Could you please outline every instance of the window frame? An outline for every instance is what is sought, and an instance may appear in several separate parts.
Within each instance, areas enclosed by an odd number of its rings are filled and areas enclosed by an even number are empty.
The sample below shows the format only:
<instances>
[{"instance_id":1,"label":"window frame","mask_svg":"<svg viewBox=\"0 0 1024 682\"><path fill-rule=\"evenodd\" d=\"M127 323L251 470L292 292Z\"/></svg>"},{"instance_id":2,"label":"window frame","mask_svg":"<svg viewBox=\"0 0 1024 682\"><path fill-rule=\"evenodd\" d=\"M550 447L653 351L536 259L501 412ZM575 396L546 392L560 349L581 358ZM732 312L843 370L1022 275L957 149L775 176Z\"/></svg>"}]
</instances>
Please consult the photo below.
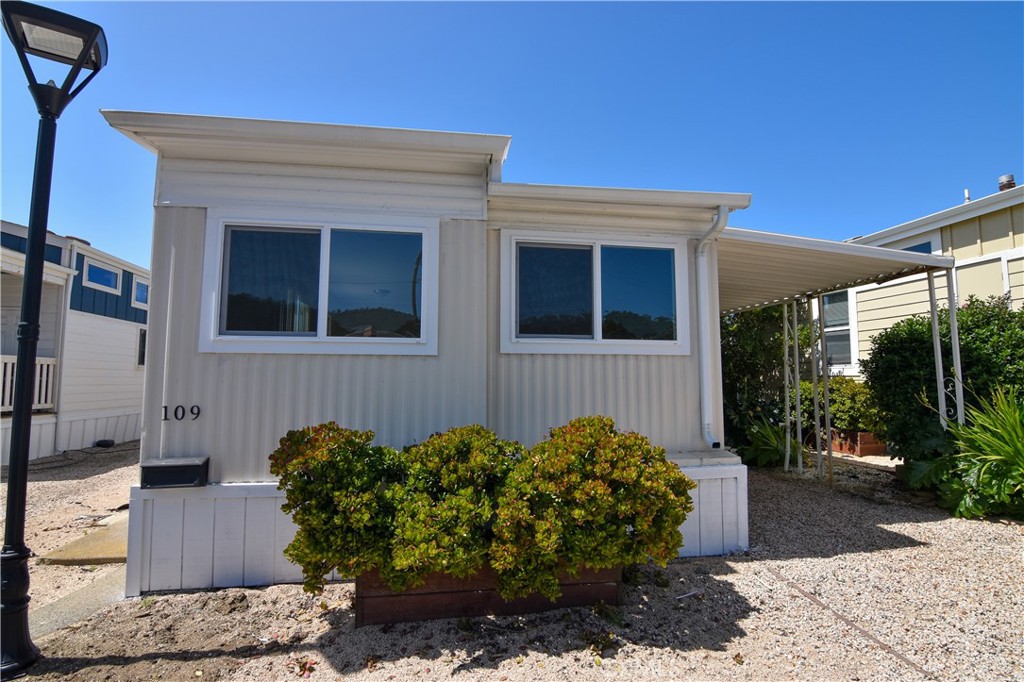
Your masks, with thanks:
<instances>
[{"instance_id":1,"label":"window frame","mask_svg":"<svg viewBox=\"0 0 1024 682\"><path fill-rule=\"evenodd\" d=\"M621 233L596 233L584 236L573 232L537 230L502 229L500 253L500 351L504 354L673 355L689 355L691 351L690 291L689 280L689 238L669 235L661 236L640 236ZM577 247L590 247L592 256L593 338L542 336L517 337L518 289L517 251L520 244ZM636 248L672 249L676 327L676 340L601 339L603 322L601 264L601 250L602 246Z\"/></svg>"},{"instance_id":2,"label":"window frame","mask_svg":"<svg viewBox=\"0 0 1024 682\"><path fill-rule=\"evenodd\" d=\"M822 296L821 315L821 332L826 335L830 333L845 332L850 350L850 359L846 362L833 362L826 358L826 365L829 369L842 373L852 368L857 360L857 355L852 320L855 315L854 303L856 299L853 289L844 289L830 292ZM825 298L841 293L847 293L847 319L845 324L827 326L825 320ZM826 353L829 346L826 336Z\"/></svg>"},{"instance_id":3,"label":"window frame","mask_svg":"<svg viewBox=\"0 0 1024 682\"><path fill-rule=\"evenodd\" d=\"M340 355L437 355L439 275L439 222L437 218L410 216L375 216L358 214L334 215L332 220L293 220L281 215L256 217L249 215L211 210L207 220L201 311L198 345L199 352L230 353ZM340 337L327 335L328 291L330 272L330 239L332 230L345 230L413 233L421 235L423 245L421 299L421 336L416 339L389 337ZM293 335L277 333L225 333L221 331L221 318L225 295L223 273L228 266L225 241L229 227L290 231L319 232L320 239L317 322L315 334Z\"/></svg>"},{"instance_id":4,"label":"window frame","mask_svg":"<svg viewBox=\"0 0 1024 682\"><path fill-rule=\"evenodd\" d=\"M101 260L88 256L83 256L82 286L119 296L121 295L121 289L123 282L123 270L118 267ZM110 287L99 283L93 282L89 279L89 269L91 265L112 272L116 275L117 279L116 287Z\"/></svg>"},{"instance_id":5,"label":"window frame","mask_svg":"<svg viewBox=\"0 0 1024 682\"><path fill-rule=\"evenodd\" d=\"M134 275L131 290L131 306L139 309L148 311L149 307L148 301L151 290L151 283L149 279ZM146 285L147 289L147 300L145 303L137 301L137 288L140 283Z\"/></svg>"}]
</instances>

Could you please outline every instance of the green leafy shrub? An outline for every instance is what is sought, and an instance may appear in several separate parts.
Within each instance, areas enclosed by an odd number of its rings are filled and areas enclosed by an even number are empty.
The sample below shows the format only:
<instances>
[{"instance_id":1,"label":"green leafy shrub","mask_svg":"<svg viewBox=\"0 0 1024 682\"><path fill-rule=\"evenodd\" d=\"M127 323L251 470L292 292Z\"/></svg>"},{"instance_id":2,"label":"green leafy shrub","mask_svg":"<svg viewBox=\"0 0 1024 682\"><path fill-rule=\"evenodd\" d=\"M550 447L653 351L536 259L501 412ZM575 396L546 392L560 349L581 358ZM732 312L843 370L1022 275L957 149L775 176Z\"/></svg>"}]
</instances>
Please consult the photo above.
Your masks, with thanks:
<instances>
[{"instance_id":1,"label":"green leafy shrub","mask_svg":"<svg viewBox=\"0 0 1024 682\"><path fill-rule=\"evenodd\" d=\"M558 575L585 568L610 568L653 559L664 566L683 543L678 529L693 506L688 491L695 485L642 435L617 432L611 418L593 417L575 420L526 453L520 444L501 440L482 426L457 427L400 452L371 444L375 434L344 429L333 422L287 433L271 457L271 473L280 477L279 488L287 491L284 511L291 514L299 530L284 554L303 569L305 590L318 594L333 569L348 578L376 568L391 589L401 591L422 582L428 574L438 572L464 578L489 565L498 574L499 590L506 599L538 591L554 599L559 594Z\"/></svg>"},{"instance_id":2,"label":"green leafy shrub","mask_svg":"<svg viewBox=\"0 0 1024 682\"><path fill-rule=\"evenodd\" d=\"M572 420L568 425L551 430L549 438L533 447L511 472L499 500L491 562L497 574L499 591L506 600L536 592L555 599L560 592L558 577L561 572L576 573L580 567L599 569L627 565L652 559L663 567L683 543L679 527L693 507L689 492L696 485L665 457L664 449L656 447L640 434L619 432L609 417L589 417Z\"/></svg>"},{"instance_id":3,"label":"green leafy shrub","mask_svg":"<svg viewBox=\"0 0 1024 682\"><path fill-rule=\"evenodd\" d=\"M738 448L742 461L746 464L761 468L779 466L783 465L786 460L786 430L783 425L773 423L766 418L762 418L749 425L747 432L750 444ZM795 466L802 451L799 441L790 434L789 438L790 450L790 464Z\"/></svg>"},{"instance_id":4,"label":"green leafy shrub","mask_svg":"<svg viewBox=\"0 0 1024 682\"><path fill-rule=\"evenodd\" d=\"M937 488L941 503L952 510L956 516L971 518L1000 514L1024 519L1024 392L1012 388L995 390L990 400L979 400L979 406L967 408L964 425L950 425L957 451L934 461L912 463L911 484L918 486L929 485Z\"/></svg>"},{"instance_id":5,"label":"green leafy shrub","mask_svg":"<svg viewBox=\"0 0 1024 682\"><path fill-rule=\"evenodd\" d=\"M832 429L873 432L878 426L877 409L872 399L871 392L865 384L847 376L830 376L829 381L829 403ZM811 381L801 381L801 409L802 423L806 433L814 427L813 385ZM818 397L822 407L819 411L820 424L824 434L825 423L824 406L824 382L818 381ZM791 398L795 403L795 390Z\"/></svg>"},{"instance_id":6,"label":"green leafy shrub","mask_svg":"<svg viewBox=\"0 0 1024 682\"><path fill-rule=\"evenodd\" d=\"M392 548L393 572L382 576L394 590L420 584L429 573L444 572L457 577L466 577L478 572L488 559L499 491L512 468L521 457L523 449L519 443L499 440L494 433L478 425L450 429L404 451L407 475L396 510L395 531Z\"/></svg>"},{"instance_id":7,"label":"green leafy shrub","mask_svg":"<svg viewBox=\"0 0 1024 682\"><path fill-rule=\"evenodd\" d=\"M943 432L936 413L937 398L930 318L916 317L900 321L874 337L871 354L861 362L861 369L878 411L877 434L889 444L891 455L908 461L932 459L951 452L953 447L951 434ZM1000 386L1024 391L1024 310L1012 311L1008 296L990 298L984 301L971 297L957 312L964 380L969 390L964 393L968 405L979 406L976 396L989 396ZM940 337L947 366L944 371L947 377L952 375L948 309L939 310Z\"/></svg>"},{"instance_id":8,"label":"green leafy shrub","mask_svg":"<svg viewBox=\"0 0 1024 682\"><path fill-rule=\"evenodd\" d=\"M286 502L281 509L291 515L298 529L294 538L285 550L285 556L303 568L304 589L316 593L322 591L326 577L334 570L348 578L374 568L389 570L396 508L394 485L405 479L405 465L398 452L388 447L371 445L375 434L371 431L358 431L342 428L332 421L328 423L288 432L280 441L279 447L270 457L270 472L280 478L278 488L286 491Z\"/></svg>"}]
</instances>

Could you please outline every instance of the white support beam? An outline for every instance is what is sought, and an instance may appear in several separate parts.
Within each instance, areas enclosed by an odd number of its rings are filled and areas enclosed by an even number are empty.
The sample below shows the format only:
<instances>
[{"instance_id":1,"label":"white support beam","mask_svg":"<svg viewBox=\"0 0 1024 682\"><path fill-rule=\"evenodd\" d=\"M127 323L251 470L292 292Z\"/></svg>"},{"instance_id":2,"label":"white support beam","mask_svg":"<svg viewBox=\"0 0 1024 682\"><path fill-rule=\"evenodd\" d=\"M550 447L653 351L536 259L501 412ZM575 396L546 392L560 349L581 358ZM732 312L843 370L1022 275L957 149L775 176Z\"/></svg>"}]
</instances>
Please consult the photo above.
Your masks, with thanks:
<instances>
[{"instance_id":1,"label":"white support beam","mask_svg":"<svg viewBox=\"0 0 1024 682\"><path fill-rule=\"evenodd\" d=\"M933 348L937 389L938 408L940 422L944 430L948 427L946 415L945 386L941 342L939 332L936 291L933 272L928 272L927 278L928 282ZM952 282L947 279L947 288L952 286Z\"/></svg>"},{"instance_id":2,"label":"white support beam","mask_svg":"<svg viewBox=\"0 0 1024 682\"><path fill-rule=\"evenodd\" d=\"M951 268L946 270L947 284L947 294L951 340L951 349L953 358L954 376L954 383L957 423L964 425L964 409L963 382L957 314L958 307L956 291L952 285L954 278L954 272Z\"/></svg>"}]
</instances>

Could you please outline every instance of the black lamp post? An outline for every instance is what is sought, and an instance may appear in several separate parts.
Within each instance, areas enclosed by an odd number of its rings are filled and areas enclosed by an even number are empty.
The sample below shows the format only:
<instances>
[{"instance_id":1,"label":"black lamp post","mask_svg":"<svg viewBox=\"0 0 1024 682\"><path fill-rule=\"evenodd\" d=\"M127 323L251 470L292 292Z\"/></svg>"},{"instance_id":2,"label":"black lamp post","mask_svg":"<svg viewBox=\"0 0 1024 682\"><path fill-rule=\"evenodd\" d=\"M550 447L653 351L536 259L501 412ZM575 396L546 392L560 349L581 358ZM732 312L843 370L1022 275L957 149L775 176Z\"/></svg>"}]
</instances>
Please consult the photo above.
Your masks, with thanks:
<instances>
[{"instance_id":1,"label":"black lamp post","mask_svg":"<svg viewBox=\"0 0 1024 682\"><path fill-rule=\"evenodd\" d=\"M0 4L4 28L15 48L29 82L29 88L40 115L27 242L15 378L7 505L3 547L0 556L0 603L0 640L2 644L2 664L0 677L7 679L19 674L38 659L39 651L31 641L28 625L29 582L28 559L31 553L24 543L27 472L42 289L42 282L57 120L67 105L104 66L107 58L107 46L102 27L57 11L23 2L3 0ZM29 55L69 65L71 70L59 88L52 80L43 84L38 83L28 60ZM75 83L83 69L91 71L75 88Z\"/></svg>"}]
</instances>

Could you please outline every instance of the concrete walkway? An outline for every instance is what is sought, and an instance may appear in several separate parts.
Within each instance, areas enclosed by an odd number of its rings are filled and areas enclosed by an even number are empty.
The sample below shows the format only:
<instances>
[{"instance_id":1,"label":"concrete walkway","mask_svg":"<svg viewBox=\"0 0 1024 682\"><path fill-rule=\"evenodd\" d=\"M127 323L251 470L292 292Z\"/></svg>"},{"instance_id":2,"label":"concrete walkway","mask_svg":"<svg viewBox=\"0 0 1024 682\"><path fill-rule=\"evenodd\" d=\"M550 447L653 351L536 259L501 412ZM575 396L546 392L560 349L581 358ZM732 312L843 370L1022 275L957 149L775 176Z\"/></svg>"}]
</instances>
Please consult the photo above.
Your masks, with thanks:
<instances>
[{"instance_id":1,"label":"concrete walkway","mask_svg":"<svg viewBox=\"0 0 1024 682\"><path fill-rule=\"evenodd\" d=\"M124 599L125 567L120 566L86 586L68 594L56 601L29 612L29 627L33 637L41 637L86 618L108 605Z\"/></svg>"},{"instance_id":2,"label":"concrete walkway","mask_svg":"<svg viewBox=\"0 0 1024 682\"><path fill-rule=\"evenodd\" d=\"M29 612L29 627L33 636L41 637L89 617L97 611L114 602L124 599L125 569L122 565L84 586L62 597L56 601ZM125 563L127 548L128 511L113 514L98 523L98 528L39 558L40 563L73 566L92 566L104 564Z\"/></svg>"}]
</instances>

